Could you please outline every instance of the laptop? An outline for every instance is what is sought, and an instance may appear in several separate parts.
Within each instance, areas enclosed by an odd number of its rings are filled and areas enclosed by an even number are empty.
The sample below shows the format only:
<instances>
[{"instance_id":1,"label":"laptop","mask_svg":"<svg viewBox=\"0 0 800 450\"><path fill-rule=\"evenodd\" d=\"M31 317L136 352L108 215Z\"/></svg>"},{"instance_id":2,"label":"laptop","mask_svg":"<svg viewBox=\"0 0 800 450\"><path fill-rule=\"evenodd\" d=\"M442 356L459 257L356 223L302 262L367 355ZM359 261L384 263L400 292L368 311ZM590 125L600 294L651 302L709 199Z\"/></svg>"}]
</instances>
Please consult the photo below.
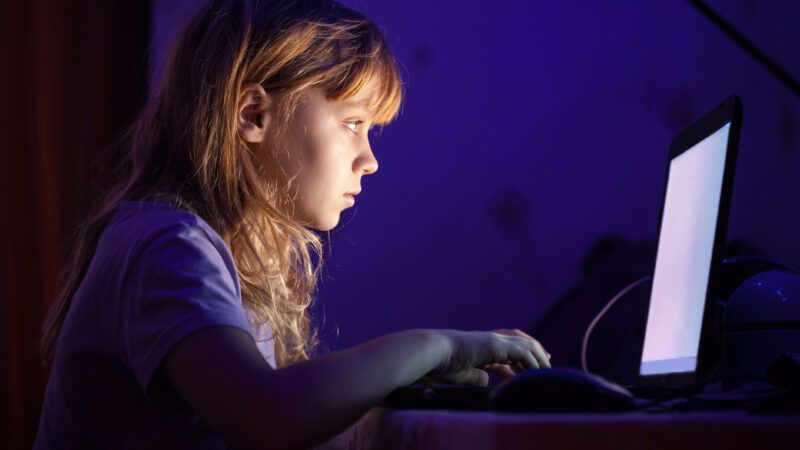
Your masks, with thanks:
<instances>
[{"instance_id":1,"label":"laptop","mask_svg":"<svg viewBox=\"0 0 800 450\"><path fill-rule=\"evenodd\" d=\"M648 384L686 385L707 377L714 366L713 356L715 296L726 233L742 117L742 104L738 96L731 96L687 129L676 136L671 145L659 226L657 252L639 371L642 381Z\"/></svg>"},{"instance_id":2,"label":"laptop","mask_svg":"<svg viewBox=\"0 0 800 450\"><path fill-rule=\"evenodd\" d=\"M674 138L669 149L669 159L658 229L658 245L639 369L639 375L642 387L685 387L708 376L714 366L713 314L721 253L725 240L742 117L742 103L738 96L731 96ZM493 388L413 385L393 392L383 403L388 406L414 408L486 409Z\"/></svg>"}]
</instances>

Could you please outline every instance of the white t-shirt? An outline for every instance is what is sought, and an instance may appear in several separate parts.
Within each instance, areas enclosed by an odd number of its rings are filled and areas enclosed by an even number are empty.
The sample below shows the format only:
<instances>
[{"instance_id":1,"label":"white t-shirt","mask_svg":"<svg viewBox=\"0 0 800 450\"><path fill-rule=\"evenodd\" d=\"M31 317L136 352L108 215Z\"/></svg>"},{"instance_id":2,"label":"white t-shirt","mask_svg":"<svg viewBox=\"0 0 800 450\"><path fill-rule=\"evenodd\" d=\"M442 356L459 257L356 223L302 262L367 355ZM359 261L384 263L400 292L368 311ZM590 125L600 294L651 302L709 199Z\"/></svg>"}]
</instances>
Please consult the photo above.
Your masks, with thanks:
<instances>
[{"instance_id":1,"label":"white t-shirt","mask_svg":"<svg viewBox=\"0 0 800 450\"><path fill-rule=\"evenodd\" d=\"M246 320L236 267L228 249L218 234L198 216L159 202L123 202L118 207L99 240L91 263L73 299L59 336L56 356L48 384L34 449L208 449L229 448L179 397L159 368L164 357L175 344L190 333L206 327L229 326L240 328L253 336L266 360L275 368L273 345L268 327L253 331Z\"/></svg>"}]
</instances>

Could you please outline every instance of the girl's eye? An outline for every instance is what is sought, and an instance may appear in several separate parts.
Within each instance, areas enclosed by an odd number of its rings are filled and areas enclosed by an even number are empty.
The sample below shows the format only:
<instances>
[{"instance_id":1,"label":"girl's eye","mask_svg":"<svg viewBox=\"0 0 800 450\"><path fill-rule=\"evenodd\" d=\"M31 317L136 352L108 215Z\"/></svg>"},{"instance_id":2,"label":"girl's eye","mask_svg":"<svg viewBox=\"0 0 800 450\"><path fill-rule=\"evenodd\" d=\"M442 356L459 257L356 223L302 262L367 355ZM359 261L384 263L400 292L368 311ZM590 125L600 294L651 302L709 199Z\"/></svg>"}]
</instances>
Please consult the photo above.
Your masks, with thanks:
<instances>
[{"instance_id":1,"label":"girl's eye","mask_svg":"<svg viewBox=\"0 0 800 450\"><path fill-rule=\"evenodd\" d=\"M354 121L349 121L345 123L348 128L356 134L358 130L358 126L364 121L358 120L352 120Z\"/></svg>"}]
</instances>

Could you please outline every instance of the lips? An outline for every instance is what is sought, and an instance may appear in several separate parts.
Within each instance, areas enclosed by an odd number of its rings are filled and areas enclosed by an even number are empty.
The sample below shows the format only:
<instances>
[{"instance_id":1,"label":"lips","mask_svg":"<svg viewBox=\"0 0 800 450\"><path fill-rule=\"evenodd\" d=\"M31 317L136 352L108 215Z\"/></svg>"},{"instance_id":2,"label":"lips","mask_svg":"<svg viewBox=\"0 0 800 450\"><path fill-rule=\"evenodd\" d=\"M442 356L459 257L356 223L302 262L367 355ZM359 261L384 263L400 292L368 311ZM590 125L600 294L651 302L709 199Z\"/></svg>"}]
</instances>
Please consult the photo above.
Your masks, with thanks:
<instances>
[{"instance_id":1,"label":"lips","mask_svg":"<svg viewBox=\"0 0 800 450\"><path fill-rule=\"evenodd\" d=\"M361 192L360 188L359 190L351 191L346 192L344 195L350 195L354 197L360 193Z\"/></svg>"}]
</instances>

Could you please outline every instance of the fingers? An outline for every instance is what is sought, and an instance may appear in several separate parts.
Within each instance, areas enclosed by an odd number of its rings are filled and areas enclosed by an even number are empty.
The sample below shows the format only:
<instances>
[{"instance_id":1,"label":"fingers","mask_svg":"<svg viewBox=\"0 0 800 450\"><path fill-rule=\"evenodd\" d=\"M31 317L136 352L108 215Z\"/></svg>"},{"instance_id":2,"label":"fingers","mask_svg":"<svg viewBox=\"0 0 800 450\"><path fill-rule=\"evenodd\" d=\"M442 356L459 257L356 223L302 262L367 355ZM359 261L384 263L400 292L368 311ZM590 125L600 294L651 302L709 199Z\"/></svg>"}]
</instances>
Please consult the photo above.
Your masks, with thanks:
<instances>
[{"instance_id":1,"label":"fingers","mask_svg":"<svg viewBox=\"0 0 800 450\"><path fill-rule=\"evenodd\" d=\"M489 381L489 376L487 372L480 369L474 368L468 371L467 379L464 383L480 386L487 386Z\"/></svg>"},{"instance_id":2,"label":"fingers","mask_svg":"<svg viewBox=\"0 0 800 450\"><path fill-rule=\"evenodd\" d=\"M529 342L532 346L530 349L537 364L536 368L551 368L550 361L552 355L546 351L542 345L536 339L524 332L518 329L500 329L493 332L508 336L523 338Z\"/></svg>"},{"instance_id":3,"label":"fingers","mask_svg":"<svg viewBox=\"0 0 800 450\"><path fill-rule=\"evenodd\" d=\"M511 345L506 349L509 361L498 361L506 364L515 362L523 365L525 370L529 369L550 368L551 365L546 353L541 345L536 340L532 339L517 337L507 337L507 345Z\"/></svg>"},{"instance_id":4,"label":"fingers","mask_svg":"<svg viewBox=\"0 0 800 450\"><path fill-rule=\"evenodd\" d=\"M535 357L530 349L523 347L520 355L516 359L524 365L526 369L539 369L541 366L540 361Z\"/></svg>"},{"instance_id":5,"label":"fingers","mask_svg":"<svg viewBox=\"0 0 800 450\"><path fill-rule=\"evenodd\" d=\"M441 378L448 382L455 384L466 384L484 387L488 385L489 379L488 373L484 370L477 368L473 368L446 375Z\"/></svg>"},{"instance_id":6,"label":"fingers","mask_svg":"<svg viewBox=\"0 0 800 450\"><path fill-rule=\"evenodd\" d=\"M512 377L521 371L522 368L517 364L515 363L512 365L506 364L492 363L494 364L489 364L483 367L484 370L490 371L498 374L504 378Z\"/></svg>"},{"instance_id":7,"label":"fingers","mask_svg":"<svg viewBox=\"0 0 800 450\"><path fill-rule=\"evenodd\" d=\"M551 368L550 359L549 354L545 350L543 346L536 340L531 338L533 345L533 349L532 353L541 367L547 368Z\"/></svg>"},{"instance_id":8,"label":"fingers","mask_svg":"<svg viewBox=\"0 0 800 450\"><path fill-rule=\"evenodd\" d=\"M525 338L533 339L533 337L522 331L518 329L497 329L499 330L494 330L494 332L501 334L512 336L527 337Z\"/></svg>"}]
</instances>

